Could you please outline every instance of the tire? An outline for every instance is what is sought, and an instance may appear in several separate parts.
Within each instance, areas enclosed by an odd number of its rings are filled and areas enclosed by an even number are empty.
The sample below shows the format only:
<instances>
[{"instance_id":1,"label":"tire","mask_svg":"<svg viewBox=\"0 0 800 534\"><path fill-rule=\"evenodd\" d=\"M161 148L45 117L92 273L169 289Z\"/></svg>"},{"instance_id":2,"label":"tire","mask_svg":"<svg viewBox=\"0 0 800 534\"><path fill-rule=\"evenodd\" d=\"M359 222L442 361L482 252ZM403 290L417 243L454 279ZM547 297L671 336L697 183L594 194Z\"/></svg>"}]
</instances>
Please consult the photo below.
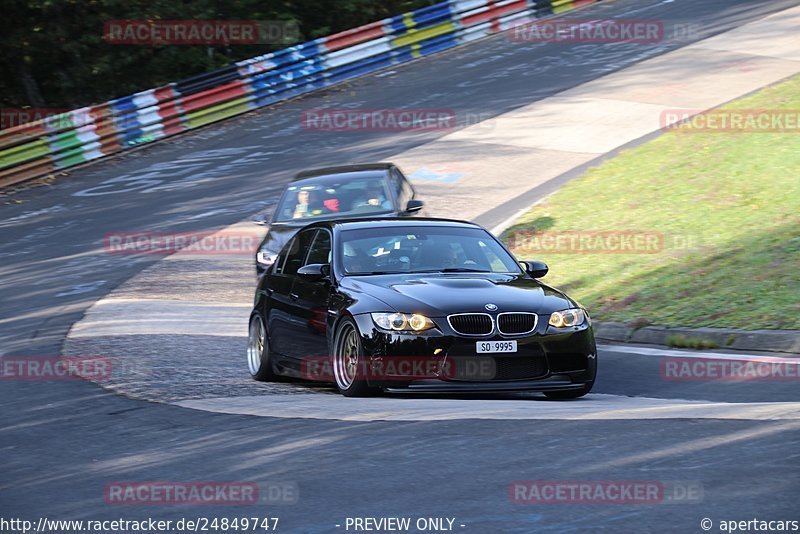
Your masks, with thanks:
<instances>
[{"instance_id":1,"label":"tire","mask_svg":"<svg viewBox=\"0 0 800 534\"><path fill-rule=\"evenodd\" d=\"M250 319L249 328L247 352L248 369L252 378L258 381L276 381L280 378L273 370L269 352L269 344L262 318L258 314L254 314Z\"/></svg>"},{"instance_id":2,"label":"tire","mask_svg":"<svg viewBox=\"0 0 800 534\"><path fill-rule=\"evenodd\" d=\"M364 377L364 371L363 367L366 361L358 329L354 321L349 318L344 318L337 328L334 343L332 358L332 367L336 385L340 393L347 397L365 397L377 394L379 390L369 386Z\"/></svg>"},{"instance_id":3,"label":"tire","mask_svg":"<svg viewBox=\"0 0 800 534\"><path fill-rule=\"evenodd\" d=\"M576 399L584 396L590 392L593 386L593 383L588 383L582 389L546 391L544 393L547 398L555 400L563 400Z\"/></svg>"}]
</instances>

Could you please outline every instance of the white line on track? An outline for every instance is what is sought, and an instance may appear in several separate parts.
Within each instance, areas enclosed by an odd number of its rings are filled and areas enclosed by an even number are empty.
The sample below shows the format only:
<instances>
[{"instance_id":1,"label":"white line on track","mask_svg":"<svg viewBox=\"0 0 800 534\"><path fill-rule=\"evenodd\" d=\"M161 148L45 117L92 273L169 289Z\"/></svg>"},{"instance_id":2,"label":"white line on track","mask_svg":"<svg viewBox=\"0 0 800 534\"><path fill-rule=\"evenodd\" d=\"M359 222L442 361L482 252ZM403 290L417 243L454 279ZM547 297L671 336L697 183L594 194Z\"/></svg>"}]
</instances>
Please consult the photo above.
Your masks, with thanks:
<instances>
[{"instance_id":1,"label":"white line on track","mask_svg":"<svg viewBox=\"0 0 800 534\"><path fill-rule=\"evenodd\" d=\"M753 403L733 403L591 394L579 401L547 401L542 398L520 396L514 399L474 399L387 397L353 399L330 395L253 396L188 400L174 403L185 408L221 413L267 417L361 421L423 421L473 419L504 420L632 420L677 419L778 420L800 420L800 403L793 402Z\"/></svg>"},{"instance_id":2,"label":"white line on track","mask_svg":"<svg viewBox=\"0 0 800 534\"><path fill-rule=\"evenodd\" d=\"M676 350L664 348L653 348L636 346L620 345L597 345L600 351L616 352L636 354L648 356L661 357L694 358L708 360L728 360L747 361L769 363L784 363L800 365L800 357L779 357L743 354L708 352L692 352Z\"/></svg>"}]
</instances>

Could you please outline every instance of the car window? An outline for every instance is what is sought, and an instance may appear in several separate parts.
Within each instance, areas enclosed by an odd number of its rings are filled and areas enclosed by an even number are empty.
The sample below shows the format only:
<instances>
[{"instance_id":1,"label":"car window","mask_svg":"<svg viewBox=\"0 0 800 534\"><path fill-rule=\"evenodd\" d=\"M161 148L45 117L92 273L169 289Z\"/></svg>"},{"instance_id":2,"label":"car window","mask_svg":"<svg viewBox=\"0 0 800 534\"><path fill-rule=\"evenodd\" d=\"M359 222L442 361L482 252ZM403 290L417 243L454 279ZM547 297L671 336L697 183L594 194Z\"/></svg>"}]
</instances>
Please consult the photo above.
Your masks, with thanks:
<instances>
[{"instance_id":1,"label":"car window","mask_svg":"<svg viewBox=\"0 0 800 534\"><path fill-rule=\"evenodd\" d=\"M519 273L520 267L516 260L485 230L478 228L446 227L380 227L342 231L342 246L338 253L346 274L435 272L444 271Z\"/></svg>"},{"instance_id":2,"label":"car window","mask_svg":"<svg viewBox=\"0 0 800 534\"><path fill-rule=\"evenodd\" d=\"M500 271L506 268L506 266L503 261L493 248L484 240L479 240L477 244L482 258L485 258L486 262L490 265L493 271Z\"/></svg>"},{"instance_id":3,"label":"car window","mask_svg":"<svg viewBox=\"0 0 800 534\"><path fill-rule=\"evenodd\" d=\"M282 269L283 274L290 275L295 275L298 269L302 266L311 243L317 230L311 229L299 233L292 241L289 247L288 254Z\"/></svg>"},{"instance_id":4,"label":"car window","mask_svg":"<svg viewBox=\"0 0 800 534\"><path fill-rule=\"evenodd\" d=\"M325 230L319 230L309 251L308 257L306 258L305 265L314 264L330 264L331 244L331 237L329 232Z\"/></svg>"},{"instance_id":5,"label":"car window","mask_svg":"<svg viewBox=\"0 0 800 534\"><path fill-rule=\"evenodd\" d=\"M284 263L294 241L290 240L281 250L278 255L274 263L273 272L277 274L282 273Z\"/></svg>"},{"instance_id":6,"label":"car window","mask_svg":"<svg viewBox=\"0 0 800 534\"><path fill-rule=\"evenodd\" d=\"M413 188L405 177L398 171L394 170L392 174L392 184L396 191L399 206L401 210L404 210L408 201L415 197Z\"/></svg>"},{"instance_id":7,"label":"car window","mask_svg":"<svg viewBox=\"0 0 800 534\"><path fill-rule=\"evenodd\" d=\"M402 182L402 180L397 172L393 170L391 176L391 183L399 203L402 208L403 202L408 199L404 199L404 192Z\"/></svg>"},{"instance_id":8,"label":"car window","mask_svg":"<svg viewBox=\"0 0 800 534\"><path fill-rule=\"evenodd\" d=\"M401 183L404 197L406 202L414 198L414 192L413 188L410 183L405 177L401 177Z\"/></svg>"},{"instance_id":9,"label":"car window","mask_svg":"<svg viewBox=\"0 0 800 534\"><path fill-rule=\"evenodd\" d=\"M351 173L311 178L291 183L283 196L275 215L275 222L337 218L350 215L367 214L390 214L394 209L392 195L385 178L385 173Z\"/></svg>"}]
</instances>

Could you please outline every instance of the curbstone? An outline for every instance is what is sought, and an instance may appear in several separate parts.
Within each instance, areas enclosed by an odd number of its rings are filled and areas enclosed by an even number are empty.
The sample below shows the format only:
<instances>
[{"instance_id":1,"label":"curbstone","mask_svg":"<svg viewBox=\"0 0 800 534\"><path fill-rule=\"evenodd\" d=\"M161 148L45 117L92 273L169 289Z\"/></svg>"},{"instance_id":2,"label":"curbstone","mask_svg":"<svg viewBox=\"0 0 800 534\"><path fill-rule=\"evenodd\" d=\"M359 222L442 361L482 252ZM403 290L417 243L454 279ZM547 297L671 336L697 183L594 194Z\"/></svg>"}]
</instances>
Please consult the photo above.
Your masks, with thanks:
<instances>
[{"instance_id":1,"label":"curbstone","mask_svg":"<svg viewBox=\"0 0 800 534\"><path fill-rule=\"evenodd\" d=\"M746 330L726 328L702 328L647 326L638 328L619 322L608 322L594 321L594 331L597 339L606 342L617 342L662 345L669 345L668 337L678 335L690 338L707 340L716 343L719 349L736 350L755 352L761 351L800 354L800 330Z\"/></svg>"}]
</instances>

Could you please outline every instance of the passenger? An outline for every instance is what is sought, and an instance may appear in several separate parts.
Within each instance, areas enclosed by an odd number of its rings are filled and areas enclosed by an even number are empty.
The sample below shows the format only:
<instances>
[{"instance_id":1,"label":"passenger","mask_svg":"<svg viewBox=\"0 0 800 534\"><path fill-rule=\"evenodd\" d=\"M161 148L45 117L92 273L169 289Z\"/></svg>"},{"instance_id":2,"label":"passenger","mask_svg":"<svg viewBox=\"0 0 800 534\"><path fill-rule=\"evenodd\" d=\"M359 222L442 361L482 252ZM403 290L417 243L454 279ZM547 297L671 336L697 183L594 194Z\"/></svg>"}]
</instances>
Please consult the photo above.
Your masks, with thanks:
<instances>
[{"instance_id":1,"label":"passenger","mask_svg":"<svg viewBox=\"0 0 800 534\"><path fill-rule=\"evenodd\" d=\"M352 210L359 210L368 207L386 209L391 209L392 205L390 200L386 198L383 188L378 184L374 182L367 186L367 187L359 198L352 203Z\"/></svg>"},{"instance_id":2,"label":"passenger","mask_svg":"<svg viewBox=\"0 0 800 534\"><path fill-rule=\"evenodd\" d=\"M334 213L339 213L340 204L338 198L334 197L330 197L323 201L323 205L329 212Z\"/></svg>"}]
</instances>

